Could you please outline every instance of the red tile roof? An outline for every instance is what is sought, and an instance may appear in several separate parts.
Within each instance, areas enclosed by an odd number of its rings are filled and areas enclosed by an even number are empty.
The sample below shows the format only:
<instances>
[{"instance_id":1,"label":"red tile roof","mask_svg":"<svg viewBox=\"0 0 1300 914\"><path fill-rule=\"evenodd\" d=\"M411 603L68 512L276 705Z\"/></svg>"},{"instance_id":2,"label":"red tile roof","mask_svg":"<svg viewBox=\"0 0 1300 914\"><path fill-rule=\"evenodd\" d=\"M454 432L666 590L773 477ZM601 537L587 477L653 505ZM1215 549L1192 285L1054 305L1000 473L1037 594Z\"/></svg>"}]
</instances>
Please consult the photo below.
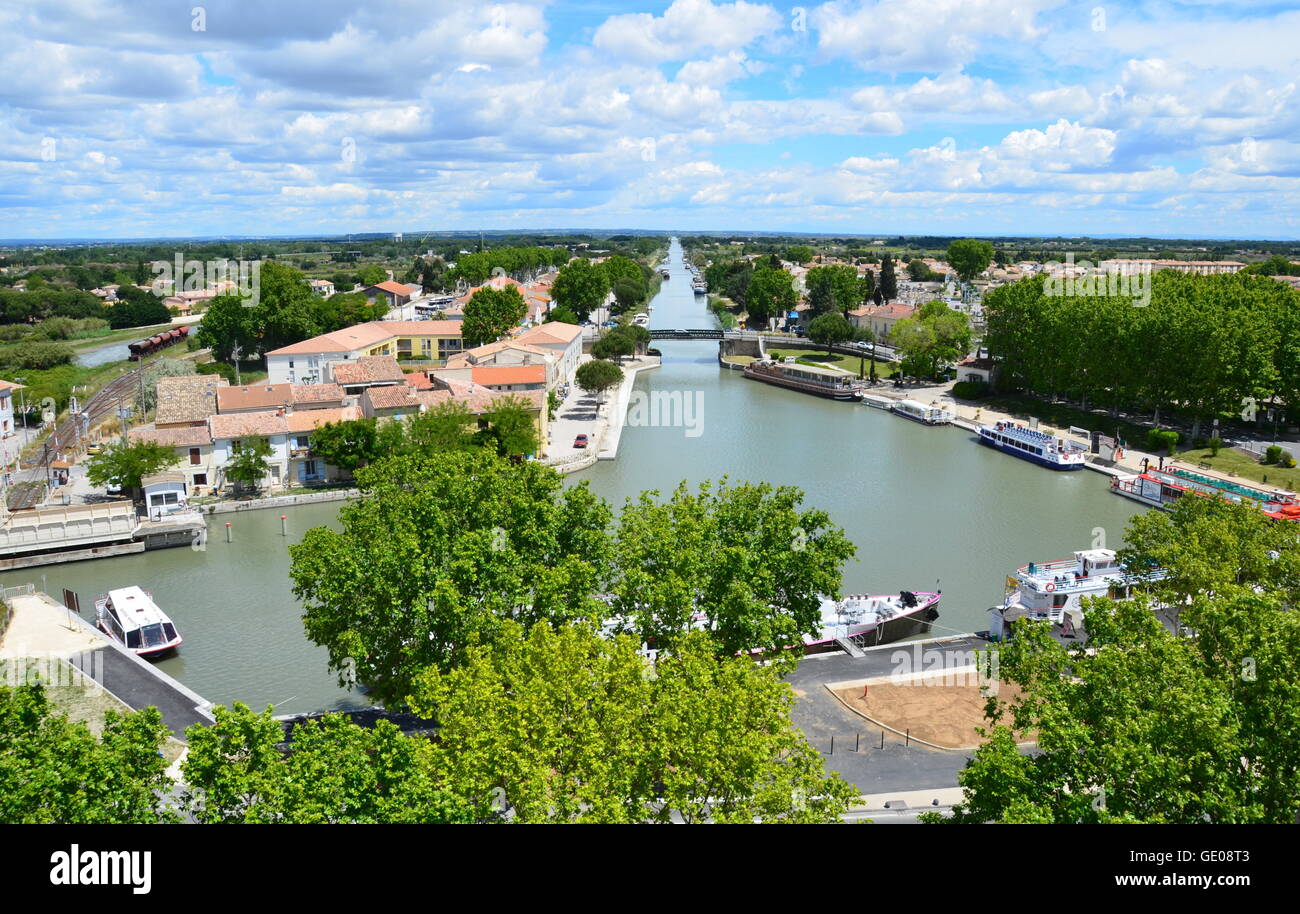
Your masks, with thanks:
<instances>
[{"instance_id":1,"label":"red tile roof","mask_svg":"<svg viewBox=\"0 0 1300 914\"><path fill-rule=\"evenodd\" d=\"M472 367L471 375L473 383L484 386L523 384L535 383L544 385L546 378L546 370L544 365L482 365Z\"/></svg>"},{"instance_id":2,"label":"red tile roof","mask_svg":"<svg viewBox=\"0 0 1300 914\"><path fill-rule=\"evenodd\" d=\"M351 361L338 362L333 365L334 382L338 385L354 385L399 382L404 381L404 374L396 358L389 356L370 356Z\"/></svg>"},{"instance_id":3,"label":"red tile roof","mask_svg":"<svg viewBox=\"0 0 1300 914\"><path fill-rule=\"evenodd\" d=\"M237 411L262 410L291 405L294 401L293 385L286 383L271 385L262 384L239 387L221 387L216 390L217 411L222 414Z\"/></svg>"}]
</instances>

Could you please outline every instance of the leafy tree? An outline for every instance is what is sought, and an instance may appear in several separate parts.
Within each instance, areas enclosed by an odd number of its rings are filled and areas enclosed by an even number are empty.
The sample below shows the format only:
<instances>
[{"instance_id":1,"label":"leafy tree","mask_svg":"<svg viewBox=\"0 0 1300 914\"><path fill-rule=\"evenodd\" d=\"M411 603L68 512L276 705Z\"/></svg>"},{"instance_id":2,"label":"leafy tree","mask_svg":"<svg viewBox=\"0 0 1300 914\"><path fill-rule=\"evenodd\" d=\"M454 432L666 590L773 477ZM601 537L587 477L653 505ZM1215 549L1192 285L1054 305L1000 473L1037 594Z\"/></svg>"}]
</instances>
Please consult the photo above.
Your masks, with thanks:
<instances>
[{"instance_id":1,"label":"leafy tree","mask_svg":"<svg viewBox=\"0 0 1300 914\"><path fill-rule=\"evenodd\" d=\"M878 287L881 301L887 302L896 299L898 294L898 288L893 259L887 253L882 256Z\"/></svg>"},{"instance_id":2,"label":"leafy tree","mask_svg":"<svg viewBox=\"0 0 1300 914\"><path fill-rule=\"evenodd\" d=\"M840 313L826 313L815 318L809 323L808 334L810 340L818 344L827 346L829 352L833 351L833 347L853 339L855 335L855 329Z\"/></svg>"},{"instance_id":3,"label":"leafy tree","mask_svg":"<svg viewBox=\"0 0 1300 914\"><path fill-rule=\"evenodd\" d=\"M129 713L106 712L101 735L97 738L85 723L72 721L52 708L41 683L12 687L0 685L0 822L12 824L143 824L178 821L178 817L167 808L165 800L173 784L165 772L168 763L158 752L169 735L156 707Z\"/></svg>"},{"instance_id":4,"label":"leafy tree","mask_svg":"<svg viewBox=\"0 0 1300 914\"><path fill-rule=\"evenodd\" d=\"M527 314L527 307L522 296L516 287L511 286L501 289L484 287L477 290L465 306L462 327L462 334L466 347L474 347L496 341L518 326Z\"/></svg>"},{"instance_id":5,"label":"leafy tree","mask_svg":"<svg viewBox=\"0 0 1300 914\"><path fill-rule=\"evenodd\" d=\"M327 464L349 474L378 458L376 424L375 418L363 418L333 423L326 423L310 434L312 450Z\"/></svg>"},{"instance_id":6,"label":"leafy tree","mask_svg":"<svg viewBox=\"0 0 1300 914\"><path fill-rule=\"evenodd\" d=\"M256 341L260 331L254 309L246 306L243 299L235 295L220 295L213 298L203 317L196 337L203 346L211 348L215 361L228 363L232 362L236 351L246 355L255 351Z\"/></svg>"},{"instance_id":7,"label":"leafy tree","mask_svg":"<svg viewBox=\"0 0 1300 914\"><path fill-rule=\"evenodd\" d=\"M456 450L472 446L473 434L471 430L476 423L476 419L462 401L448 400L422 413L412 416L400 424L392 423L393 427L402 429L404 433L401 449L401 453L425 454Z\"/></svg>"},{"instance_id":8,"label":"leafy tree","mask_svg":"<svg viewBox=\"0 0 1300 914\"><path fill-rule=\"evenodd\" d=\"M994 255L994 249L990 242L974 239L953 240L949 245L946 254L947 262L964 282L969 282L989 267Z\"/></svg>"},{"instance_id":9,"label":"leafy tree","mask_svg":"<svg viewBox=\"0 0 1300 914\"><path fill-rule=\"evenodd\" d=\"M533 461L514 465L478 448L431 455L411 455L389 459L357 471L358 484L367 497L347 504L339 512L340 530L314 528L291 551L294 592L305 605L304 622L309 639L328 648L332 669L353 669L375 700L391 705L410 696L412 677L429 665L446 669L458 663L474 637L489 642L498 637L507 618L529 625L545 619L557 624L600 616L602 607L593 595L601 592L608 547L605 532L611 511L583 485L566 489L556 472Z\"/></svg>"},{"instance_id":10,"label":"leafy tree","mask_svg":"<svg viewBox=\"0 0 1300 914\"><path fill-rule=\"evenodd\" d=\"M137 490L141 488L143 478L157 473L177 463L179 458L172 447L149 441L119 442L108 445L98 454L91 457L87 464L87 478L93 486L117 485L124 489Z\"/></svg>"},{"instance_id":11,"label":"leafy tree","mask_svg":"<svg viewBox=\"0 0 1300 914\"><path fill-rule=\"evenodd\" d=\"M316 325L320 333L329 333L362 323L383 319L388 310L383 300L379 299L372 303L362 293L335 293L316 305Z\"/></svg>"},{"instance_id":12,"label":"leafy tree","mask_svg":"<svg viewBox=\"0 0 1300 914\"><path fill-rule=\"evenodd\" d=\"M924 305L914 314L896 322L890 332L889 342L902 356L901 369L903 373L916 376L937 376L942 368L957 361L970 350L972 335L968 320L964 315L949 308L944 302L935 300Z\"/></svg>"},{"instance_id":13,"label":"leafy tree","mask_svg":"<svg viewBox=\"0 0 1300 914\"><path fill-rule=\"evenodd\" d=\"M516 822L832 822L842 815L855 792L835 774L826 775L819 755L789 723L794 694L772 671L744 659L718 660L703 636L684 638L679 654L659 659L652 677L630 638L604 639L585 627L553 628L541 622L527 632L510 622L493 646L470 646L464 665L451 671L429 670L416 682L415 709L439 718L439 740L434 751L448 791L480 811L503 799Z\"/></svg>"},{"instance_id":14,"label":"leafy tree","mask_svg":"<svg viewBox=\"0 0 1300 914\"><path fill-rule=\"evenodd\" d=\"M257 352L267 352L317 335L320 331L320 300L311 288L302 272L293 267L273 262L264 262L259 272L259 295L254 317L258 328Z\"/></svg>"},{"instance_id":15,"label":"leafy tree","mask_svg":"<svg viewBox=\"0 0 1300 914\"><path fill-rule=\"evenodd\" d=\"M361 283L366 286L371 286L379 284L388 280L388 274L386 270L377 264L369 264L360 268L358 272Z\"/></svg>"},{"instance_id":16,"label":"leafy tree","mask_svg":"<svg viewBox=\"0 0 1300 914\"><path fill-rule=\"evenodd\" d=\"M610 389L614 388L621 384L624 376L621 368L612 362L597 358L580 365L575 374L575 382L580 389L601 397Z\"/></svg>"},{"instance_id":17,"label":"leafy tree","mask_svg":"<svg viewBox=\"0 0 1300 914\"><path fill-rule=\"evenodd\" d=\"M113 329L131 328L168 323L171 319L171 314L158 296L132 285L125 285L118 288L118 301L108 310L108 320Z\"/></svg>"},{"instance_id":18,"label":"leafy tree","mask_svg":"<svg viewBox=\"0 0 1300 914\"><path fill-rule=\"evenodd\" d=\"M1204 499L1183 499L1172 514L1137 515L1126 537L1136 545L1120 553L1128 568L1164 567L1170 577L1150 585L1156 601L1174 600L1187 634L1173 635L1151 611L1148 594L1131 601L1093 600L1088 608L1088 644L1064 648L1043 624L1018 622L1014 639L999 649L1000 679L1020 685L1022 697L1014 701L990 700L988 711L994 739L978 750L960 779L968 794L954 816L957 821L1142 822L1292 822L1300 789L1300 659L1294 649L1300 620L1292 610L1300 557L1293 531L1283 531L1253 508ZM1024 757L1015 748L1011 730L1037 729L1039 753Z\"/></svg>"},{"instance_id":19,"label":"leafy tree","mask_svg":"<svg viewBox=\"0 0 1300 914\"><path fill-rule=\"evenodd\" d=\"M610 289L606 272L586 259L578 258L568 263L561 269L552 286L552 294L557 304L570 310L582 320L586 320L591 312L603 304Z\"/></svg>"},{"instance_id":20,"label":"leafy tree","mask_svg":"<svg viewBox=\"0 0 1300 914\"><path fill-rule=\"evenodd\" d=\"M621 278L614 283L612 290L615 296L615 313L621 314L630 311L640 303L644 297L645 293L644 289L635 282Z\"/></svg>"},{"instance_id":21,"label":"leafy tree","mask_svg":"<svg viewBox=\"0 0 1300 914\"><path fill-rule=\"evenodd\" d=\"M269 442L263 438L239 439L237 452L224 464L224 471L227 478L250 488L257 489L270 471L270 464L267 458L273 453Z\"/></svg>"},{"instance_id":22,"label":"leafy tree","mask_svg":"<svg viewBox=\"0 0 1300 914\"><path fill-rule=\"evenodd\" d=\"M804 245L805 246L794 246L787 249L785 259L794 264L799 265L807 263L813 259L815 252L812 247Z\"/></svg>"},{"instance_id":23,"label":"leafy tree","mask_svg":"<svg viewBox=\"0 0 1300 914\"><path fill-rule=\"evenodd\" d=\"M515 396L505 396L493 401L493 409L484 416L490 425L484 432L485 441L489 441L494 445L498 456L509 457L535 455L539 447L540 438L533 411L522 398Z\"/></svg>"},{"instance_id":24,"label":"leafy tree","mask_svg":"<svg viewBox=\"0 0 1300 914\"><path fill-rule=\"evenodd\" d=\"M591 355L598 360L606 360L613 359L621 364L622 356L631 355L636 349L636 343L633 338L617 329L610 330L592 344Z\"/></svg>"},{"instance_id":25,"label":"leafy tree","mask_svg":"<svg viewBox=\"0 0 1300 914\"><path fill-rule=\"evenodd\" d=\"M815 314L821 314L833 311L844 314L860 306L863 300L863 286L855 268L844 264L814 267L808 271L807 278L810 305Z\"/></svg>"},{"instance_id":26,"label":"leafy tree","mask_svg":"<svg viewBox=\"0 0 1300 914\"><path fill-rule=\"evenodd\" d=\"M755 269L745 293L745 305L751 328L765 328L772 317L785 316L797 303L798 297L794 287L793 277L785 271L764 266Z\"/></svg>"},{"instance_id":27,"label":"leafy tree","mask_svg":"<svg viewBox=\"0 0 1300 914\"><path fill-rule=\"evenodd\" d=\"M576 325L581 324L581 319L570 309L560 306L550 308L547 316L550 321L566 323Z\"/></svg>"},{"instance_id":28,"label":"leafy tree","mask_svg":"<svg viewBox=\"0 0 1300 914\"><path fill-rule=\"evenodd\" d=\"M778 657L797 656L803 634L813 634L821 627L821 596L838 594L842 563L854 555L854 547L824 511L800 508L804 495L798 488L753 484L730 486L724 481L715 489L706 483L693 493L682 483L667 501L657 501L658 492L647 492L624 507L615 539L614 607L627 629L656 647L670 650L705 616L705 628L720 656L761 649L777 652Z\"/></svg>"},{"instance_id":29,"label":"leafy tree","mask_svg":"<svg viewBox=\"0 0 1300 914\"><path fill-rule=\"evenodd\" d=\"M189 750L182 769L186 785L183 805L202 824L339 824L436 824L471 822L471 810L436 788L432 742L420 737L409 737L388 720L379 720L374 727L358 726L336 713L295 725L287 752L279 748L287 736L269 708L259 715L237 701L232 708L216 706L214 726L195 725L187 731Z\"/></svg>"}]
</instances>

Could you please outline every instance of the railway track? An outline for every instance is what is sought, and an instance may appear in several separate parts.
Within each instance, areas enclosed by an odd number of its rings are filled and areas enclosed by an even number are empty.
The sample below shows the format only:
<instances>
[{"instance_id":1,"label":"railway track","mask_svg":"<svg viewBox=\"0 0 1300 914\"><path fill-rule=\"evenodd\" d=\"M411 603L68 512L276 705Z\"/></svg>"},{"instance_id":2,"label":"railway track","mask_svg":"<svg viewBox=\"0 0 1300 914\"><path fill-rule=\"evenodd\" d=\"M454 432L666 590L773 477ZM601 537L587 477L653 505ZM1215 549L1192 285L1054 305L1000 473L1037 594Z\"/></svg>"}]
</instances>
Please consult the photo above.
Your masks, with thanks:
<instances>
[{"instance_id":1,"label":"railway track","mask_svg":"<svg viewBox=\"0 0 1300 914\"><path fill-rule=\"evenodd\" d=\"M116 413L119 403L134 403L134 395L142 375L150 366L151 362L142 362L139 366L112 380L97 392L88 400L81 404L81 412L87 414L89 421L83 423L78 415L71 414L58 424L48 440L47 447L51 450L67 450L79 442L79 425L87 429L95 427L108 416Z\"/></svg>"}]
</instances>

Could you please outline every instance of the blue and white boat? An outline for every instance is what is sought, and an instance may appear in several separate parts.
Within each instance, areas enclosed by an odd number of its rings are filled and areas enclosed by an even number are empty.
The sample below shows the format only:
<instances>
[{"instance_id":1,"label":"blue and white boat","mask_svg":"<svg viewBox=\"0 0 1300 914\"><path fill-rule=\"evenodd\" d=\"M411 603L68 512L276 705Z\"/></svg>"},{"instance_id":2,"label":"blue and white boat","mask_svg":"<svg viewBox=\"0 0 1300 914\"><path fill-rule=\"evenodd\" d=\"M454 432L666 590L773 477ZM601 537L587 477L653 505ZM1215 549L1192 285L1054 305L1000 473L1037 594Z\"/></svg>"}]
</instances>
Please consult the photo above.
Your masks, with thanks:
<instances>
[{"instance_id":1,"label":"blue and white boat","mask_svg":"<svg viewBox=\"0 0 1300 914\"><path fill-rule=\"evenodd\" d=\"M1086 451L1083 445L1009 422L999 422L994 425L983 425L978 430L979 441L984 444L1055 470L1076 470L1083 469Z\"/></svg>"}]
</instances>

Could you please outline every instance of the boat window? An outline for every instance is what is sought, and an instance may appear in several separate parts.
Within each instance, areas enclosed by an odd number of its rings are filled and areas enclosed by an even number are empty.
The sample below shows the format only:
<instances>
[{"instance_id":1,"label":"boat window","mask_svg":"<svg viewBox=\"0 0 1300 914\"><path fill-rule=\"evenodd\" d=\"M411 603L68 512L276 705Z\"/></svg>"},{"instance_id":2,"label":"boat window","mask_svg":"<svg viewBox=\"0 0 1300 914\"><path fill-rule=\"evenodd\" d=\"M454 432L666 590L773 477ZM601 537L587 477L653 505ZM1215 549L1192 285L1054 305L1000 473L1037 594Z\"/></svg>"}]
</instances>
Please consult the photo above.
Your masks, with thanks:
<instances>
[{"instance_id":1,"label":"boat window","mask_svg":"<svg viewBox=\"0 0 1300 914\"><path fill-rule=\"evenodd\" d=\"M171 623L164 623L163 625L165 637L168 642L176 639L177 635L174 625Z\"/></svg>"},{"instance_id":2,"label":"boat window","mask_svg":"<svg viewBox=\"0 0 1300 914\"><path fill-rule=\"evenodd\" d=\"M160 646L167 643L162 623L155 623L150 625L145 626L140 630L143 634L143 643L145 647L153 647Z\"/></svg>"},{"instance_id":3,"label":"boat window","mask_svg":"<svg viewBox=\"0 0 1300 914\"><path fill-rule=\"evenodd\" d=\"M140 629L136 629L127 633L125 641L127 647L134 648L140 648L141 631Z\"/></svg>"}]
</instances>

